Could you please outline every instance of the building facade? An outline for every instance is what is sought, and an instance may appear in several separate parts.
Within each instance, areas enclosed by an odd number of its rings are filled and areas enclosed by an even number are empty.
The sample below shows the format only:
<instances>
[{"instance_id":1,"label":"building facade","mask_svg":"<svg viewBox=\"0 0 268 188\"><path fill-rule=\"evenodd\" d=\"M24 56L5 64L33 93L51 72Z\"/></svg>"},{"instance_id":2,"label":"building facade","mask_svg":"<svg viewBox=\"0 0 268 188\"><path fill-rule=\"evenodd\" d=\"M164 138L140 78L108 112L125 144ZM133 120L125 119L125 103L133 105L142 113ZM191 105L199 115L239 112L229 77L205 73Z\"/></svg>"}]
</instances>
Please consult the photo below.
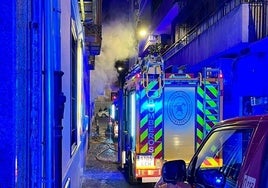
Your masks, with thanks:
<instances>
[{"instance_id":1,"label":"building facade","mask_svg":"<svg viewBox=\"0 0 268 188\"><path fill-rule=\"evenodd\" d=\"M0 117L0 138L2 145L0 149L0 187L80 187L80 177L83 172L85 157L88 147L89 124L91 115L89 89L90 91L90 71L94 65L94 57L100 53L101 37L101 20L99 16L101 12L101 1L96 0L64 1L60 0L54 1L20 0L22 1L9 1L1 4L2 13L1 18L1 27L0 31L2 44L1 49L1 82L0 90L1 94L0 105L1 110Z\"/></svg>"},{"instance_id":2,"label":"building facade","mask_svg":"<svg viewBox=\"0 0 268 188\"><path fill-rule=\"evenodd\" d=\"M138 2L140 3L136 10L139 14L135 19L142 23L148 23L149 35L146 39L140 41L139 46L141 56L147 51L153 38L157 38L158 43L161 44L161 52L165 62L166 72L182 69L188 72L195 73L202 72L203 67L219 68L222 72L224 79L224 100L223 109L224 107L223 119L236 116L267 113L267 104L268 88L266 85L268 78L266 74L268 68L267 49L268 23L267 14L268 2L265 0L212 0L197 0L184 1L186 0L169 1L159 0L155 1L146 0Z\"/></svg>"}]
</instances>

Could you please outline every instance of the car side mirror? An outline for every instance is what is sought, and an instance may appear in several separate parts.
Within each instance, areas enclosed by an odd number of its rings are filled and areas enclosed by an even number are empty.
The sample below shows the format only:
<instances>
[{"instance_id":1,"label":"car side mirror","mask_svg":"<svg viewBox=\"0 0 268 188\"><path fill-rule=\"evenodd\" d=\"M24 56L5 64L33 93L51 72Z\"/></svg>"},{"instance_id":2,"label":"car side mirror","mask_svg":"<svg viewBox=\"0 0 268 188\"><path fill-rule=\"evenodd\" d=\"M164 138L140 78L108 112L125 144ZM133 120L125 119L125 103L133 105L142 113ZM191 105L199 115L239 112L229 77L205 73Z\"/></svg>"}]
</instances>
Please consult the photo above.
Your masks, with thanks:
<instances>
[{"instance_id":1,"label":"car side mirror","mask_svg":"<svg viewBox=\"0 0 268 188\"><path fill-rule=\"evenodd\" d=\"M165 162L162 168L162 173L163 181L166 183L170 183L175 184L178 182L180 182L185 181L186 177L186 164L184 160L172 160L174 161L169 161Z\"/></svg>"}]
</instances>

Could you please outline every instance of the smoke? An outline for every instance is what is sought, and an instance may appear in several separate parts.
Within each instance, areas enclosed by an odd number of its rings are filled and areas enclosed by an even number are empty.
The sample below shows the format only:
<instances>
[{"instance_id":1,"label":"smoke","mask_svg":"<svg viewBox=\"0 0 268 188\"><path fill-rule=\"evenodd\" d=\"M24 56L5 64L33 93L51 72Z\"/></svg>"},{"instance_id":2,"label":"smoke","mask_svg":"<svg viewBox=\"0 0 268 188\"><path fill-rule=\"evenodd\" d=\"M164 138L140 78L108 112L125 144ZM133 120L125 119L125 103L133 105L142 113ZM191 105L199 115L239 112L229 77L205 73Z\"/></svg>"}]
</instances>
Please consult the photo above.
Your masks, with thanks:
<instances>
[{"instance_id":1,"label":"smoke","mask_svg":"<svg viewBox=\"0 0 268 188\"><path fill-rule=\"evenodd\" d=\"M90 90L91 96L91 101L93 101L96 97L100 95L104 95L104 91L108 89L108 90L113 88L114 84L117 80L118 75L117 71L114 66L116 61L123 61L127 59L136 55L137 53L136 45L136 41L134 29L132 24L118 21L114 21L103 25L102 32L102 40L101 51L100 55L96 56L95 63L95 70L91 71L91 92Z\"/></svg>"}]
</instances>

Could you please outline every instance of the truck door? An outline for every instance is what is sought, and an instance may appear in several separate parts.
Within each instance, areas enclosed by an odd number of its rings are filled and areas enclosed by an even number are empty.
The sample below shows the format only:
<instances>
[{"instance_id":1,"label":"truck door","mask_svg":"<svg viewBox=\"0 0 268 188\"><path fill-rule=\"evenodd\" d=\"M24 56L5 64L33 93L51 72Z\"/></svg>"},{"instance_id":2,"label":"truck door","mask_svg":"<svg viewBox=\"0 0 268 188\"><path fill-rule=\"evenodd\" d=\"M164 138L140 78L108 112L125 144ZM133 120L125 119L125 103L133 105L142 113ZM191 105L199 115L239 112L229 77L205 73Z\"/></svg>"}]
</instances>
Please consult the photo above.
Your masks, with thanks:
<instances>
[{"instance_id":1,"label":"truck door","mask_svg":"<svg viewBox=\"0 0 268 188\"><path fill-rule=\"evenodd\" d=\"M164 159L167 160L178 159L178 157L185 160L188 164L195 151L195 125L196 109L195 111L196 86L195 84L191 86L186 84L179 86L179 88L177 84L165 84L164 93Z\"/></svg>"}]
</instances>

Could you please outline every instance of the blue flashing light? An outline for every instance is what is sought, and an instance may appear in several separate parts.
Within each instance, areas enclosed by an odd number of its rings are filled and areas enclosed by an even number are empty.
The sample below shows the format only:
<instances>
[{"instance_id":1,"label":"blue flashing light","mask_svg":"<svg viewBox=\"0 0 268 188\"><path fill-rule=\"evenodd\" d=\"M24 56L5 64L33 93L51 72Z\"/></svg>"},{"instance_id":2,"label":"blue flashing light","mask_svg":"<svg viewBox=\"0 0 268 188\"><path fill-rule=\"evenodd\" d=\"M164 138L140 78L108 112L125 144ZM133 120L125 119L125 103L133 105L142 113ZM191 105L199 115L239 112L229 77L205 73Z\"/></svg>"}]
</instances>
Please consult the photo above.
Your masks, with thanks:
<instances>
[{"instance_id":1,"label":"blue flashing light","mask_svg":"<svg viewBox=\"0 0 268 188\"><path fill-rule=\"evenodd\" d=\"M136 114L136 106L135 93L132 93L130 97L131 109L130 108L131 112L130 111L131 115L130 120L131 131L131 135L134 139L135 137L135 126L136 118L135 120Z\"/></svg>"},{"instance_id":2,"label":"blue flashing light","mask_svg":"<svg viewBox=\"0 0 268 188\"><path fill-rule=\"evenodd\" d=\"M226 180L222 172L221 172L217 169L204 169L206 170L201 170L198 175L200 179L205 186L206 187L210 187L217 188L224 187Z\"/></svg>"},{"instance_id":3,"label":"blue flashing light","mask_svg":"<svg viewBox=\"0 0 268 188\"><path fill-rule=\"evenodd\" d=\"M215 177L215 183L218 184L222 184L222 177Z\"/></svg>"}]
</instances>

